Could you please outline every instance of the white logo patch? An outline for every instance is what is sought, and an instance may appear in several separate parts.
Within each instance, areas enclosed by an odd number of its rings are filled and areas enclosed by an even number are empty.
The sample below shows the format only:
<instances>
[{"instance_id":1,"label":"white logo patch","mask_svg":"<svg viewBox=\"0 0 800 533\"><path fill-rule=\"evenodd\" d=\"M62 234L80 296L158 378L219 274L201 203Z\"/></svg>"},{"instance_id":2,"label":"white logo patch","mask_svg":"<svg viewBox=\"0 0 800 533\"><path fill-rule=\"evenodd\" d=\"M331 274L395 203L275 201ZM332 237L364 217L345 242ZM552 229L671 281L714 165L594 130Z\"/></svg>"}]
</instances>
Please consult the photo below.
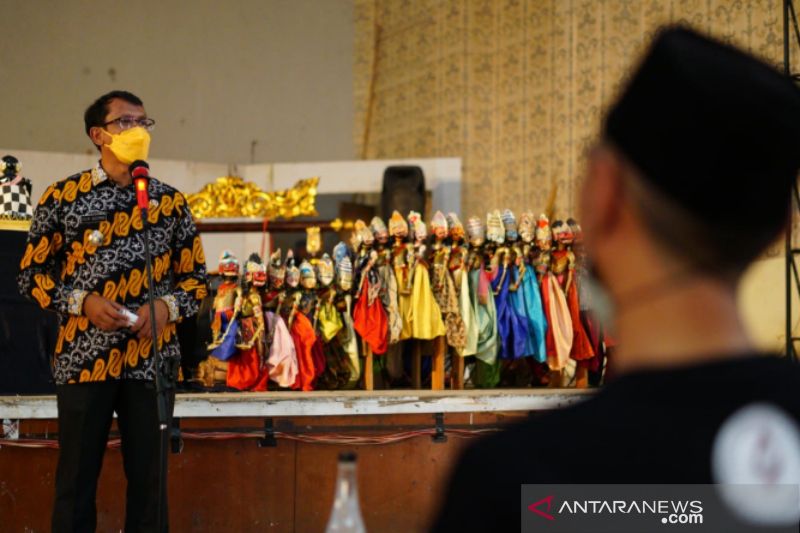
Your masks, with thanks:
<instances>
[{"instance_id":1,"label":"white logo patch","mask_svg":"<svg viewBox=\"0 0 800 533\"><path fill-rule=\"evenodd\" d=\"M800 433L794 420L776 405L765 403L754 403L740 409L725 421L716 436L712 451L712 473L715 483L722 484L721 497L739 517L752 523L774 525L797 522L800 517L800 502L795 491L787 491L786 486L800 484ZM737 491L736 485L750 485L747 491ZM764 487L754 495L751 485L758 485Z\"/></svg>"}]
</instances>

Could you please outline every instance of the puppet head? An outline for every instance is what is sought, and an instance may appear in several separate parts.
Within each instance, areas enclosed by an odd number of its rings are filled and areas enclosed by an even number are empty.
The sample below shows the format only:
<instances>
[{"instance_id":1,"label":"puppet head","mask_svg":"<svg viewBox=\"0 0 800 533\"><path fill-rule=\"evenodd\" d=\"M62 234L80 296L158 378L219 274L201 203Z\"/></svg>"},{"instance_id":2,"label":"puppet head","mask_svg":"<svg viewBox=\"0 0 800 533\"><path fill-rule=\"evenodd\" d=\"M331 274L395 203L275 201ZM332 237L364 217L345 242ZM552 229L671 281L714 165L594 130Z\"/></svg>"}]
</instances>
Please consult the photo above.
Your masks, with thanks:
<instances>
[{"instance_id":1,"label":"puppet head","mask_svg":"<svg viewBox=\"0 0 800 533\"><path fill-rule=\"evenodd\" d=\"M467 226L467 231L469 238L470 245L474 247L479 247L484 244L486 236L484 226L480 218L476 216L473 216L468 219Z\"/></svg>"},{"instance_id":2,"label":"puppet head","mask_svg":"<svg viewBox=\"0 0 800 533\"><path fill-rule=\"evenodd\" d=\"M407 223L400 213L395 210L389 220L389 232L391 236L397 239L405 239L409 233L409 228Z\"/></svg>"},{"instance_id":3,"label":"puppet head","mask_svg":"<svg viewBox=\"0 0 800 533\"><path fill-rule=\"evenodd\" d=\"M285 276L285 268L282 261L282 256L281 249L278 249L270 255L269 265L268 270L270 286L273 290L279 290L284 286Z\"/></svg>"},{"instance_id":4,"label":"puppet head","mask_svg":"<svg viewBox=\"0 0 800 533\"><path fill-rule=\"evenodd\" d=\"M427 228L419 212L411 211L408 216L408 223L412 230L413 238L416 243L422 243L427 237Z\"/></svg>"},{"instance_id":5,"label":"puppet head","mask_svg":"<svg viewBox=\"0 0 800 533\"><path fill-rule=\"evenodd\" d=\"M266 268L261 258L257 253L252 253L245 264L245 281L255 287L263 287L266 283L267 277Z\"/></svg>"},{"instance_id":6,"label":"puppet head","mask_svg":"<svg viewBox=\"0 0 800 533\"><path fill-rule=\"evenodd\" d=\"M240 271L240 267L238 259L230 250L224 250L220 255L218 270L220 275L227 278L234 278L239 276Z\"/></svg>"},{"instance_id":7,"label":"puppet head","mask_svg":"<svg viewBox=\"0 0 800 533\"><path fill-rule=\"evenodd\" d=\"M385 224L381 218L374 216L370 223L370 229L372 232L375 240L380 244L387 244L389 236L387 228Z\"/></svg>"},{"instance_id":8,"label":"puppet head","mask_svg":"<svg viewBox=\"0 0 800 533\"><path fill-rule=\"evenodd\" d=\"M531 211L525 211L520 216L518 229L521 240L525 243L531 243L534 237L535 225L534 216Z\"/></svg>"},{"instance_id":9,"label":"puppet head","mask_svg":"<svg viewBox=\"0 0 800 533\"><path fill-rule=\"evenodd\" d=\"M535 240L537 247L541 250L546 251L551 249L553 237L548 218L545 214L541 214L537 222L537 226L535 232Z\"/></svg>"},{"instance_id":10,"label":"puppet head","mask_svg":"<svg viewBox=\"0 0 800 533\"><path fill-rule=\"evenodd\" d=\"M449 227L450 236L455 242L459 242L463 240L465 235L465 231L463 226L457 214L450 211L446 217L447 223Z\"/></svg>"},{"instance_id":11,"label":"puppet head","mask_svg":"<svg viewBox=\"0 0 800 533\"><path fill-rule=\"evenodd\" d=\"M286 272L286 284L288 287L293 289L298 287L300 282L300 272L292 250L291 249L287 251L285 266Z\"/></svg>"},{"instance_id":12,"label":"puppet head","mask_svg":"<svg viewBox=\"0 0 800 533\"><path fill-rule=\"evenodd\" d=\"M431 232L437 240L445 239L448 235L448 226L447 221L444 215L441 211L436 211L432 219L430 224Z\"/></svg>"},{"instance_id":13,"label":"puppet head","mask_svg":"<svg viewBox=\"0 0 800 533\"><path fill-rule=\"evenodd\" d=\"M566 246L572 245L573 240L573 235L571 230L568 225L561 220L557 220L553 222L552 227L553 240L559 244Z\"/></svg>"},{"instance_id":14,"label":"puppet head","mask_svg":"<svg viewBox=\"0 0 800 533\"><path fill-rule=\"evenodd\" d=\"M299 270L300 278L300 282L301 286L305 289L315 289L317 286L317 280L315 271L311 263L306 260L303 260L300 265Z\"/></svg>"},{"instance_id":15,"label":"puppet head","mask_svg":"<svg viewBox=\"0 0 800 533\"><path fill-rule=\"evenodd\" d=\"M323 287L329 287L334 278L334 265L330 256L325 252L317 263L316 267L318 280Z\"/></svg>"},{"instance_id":16,"label":"puppet head","mask_svg":"<svg viewBox=\"0 0 800 533\"><path fill-rule=\"evenodd\" d=\"M501 245L505 239L505 230L499 209L487 213L486 236L487 240Z\"/></svg>"},{"instance_id":17,"label":"puppet head","mask_svg":"<svg viewBox=\"0 0 800 533\"><path fill-rule=\"evenodd\" d=\"M575 245L579 245L583 244L583 233L581 227L575 219L569 218L566 223L567 223L573 236L573 242Z\"/></svg>"},{"instance_id":18,"label":"puppet head","mask_svg":"<svg viewBox=\"0 0 800 533\"><path fill-rule=\"evenodd\" d=\"M505 232L505 240L509 242L515 242L519 237L516 218L513 212L509 209L505 209L501 216Z\"/></svg>"},{"instance_id":19,"label":"puppet head","mask_svg":"<svg viewBox=\"0 0 800 533\"><path fill-rule=\"evenodd\" d=\"M374 237L372 231L367 226L364 221L359 219L354 223L354 236L357 250L360 245L368 248L372 246L374 242Z\"/></svg>"},{"instance_id":20,"label":"puppet head","mask_svg":"<svg viewBox=\"0 0 800 533\"><path fill-rule=\"evenodd\" d=\"M353 267L349 256L345 255L341 260L337 260L336 265L336 276L337 284L341 291L348 292L352 289L353 277Z\"/></svg>"}]
</instances>

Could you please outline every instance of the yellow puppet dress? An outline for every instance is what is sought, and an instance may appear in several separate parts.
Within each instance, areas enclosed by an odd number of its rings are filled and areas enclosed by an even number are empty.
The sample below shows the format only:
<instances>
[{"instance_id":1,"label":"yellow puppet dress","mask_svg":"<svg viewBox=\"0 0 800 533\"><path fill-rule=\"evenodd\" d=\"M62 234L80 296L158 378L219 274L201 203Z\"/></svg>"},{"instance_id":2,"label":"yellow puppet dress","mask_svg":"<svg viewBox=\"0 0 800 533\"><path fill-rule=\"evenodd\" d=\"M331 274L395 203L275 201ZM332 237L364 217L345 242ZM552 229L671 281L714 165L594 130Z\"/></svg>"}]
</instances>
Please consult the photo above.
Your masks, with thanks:
<instances>
[{"instance_id":1,"label":"yellow puppet dress","mask_svg":"<svg viewBox=\"0 0 800 533\"><path fill-rule=\"evenodd\" d=\"M399 340L405 340L412 337L412 328L411 324L412 316L412 298L411 271L406 258L406 251L405 247L396 247L393 253L393 267L395 274L397 289L397 296L398 312L402 325L399 336Z\"/></svg>"},{"instance_id":2,"label":"yellow puppet dress","mask_svg":"<svg viewBox=\"0 0 800 533\"><path fill-rule=\"evenodd\" d=\"M411 304L410 315L411 337L418 339L429 340L444 335L446 331L441 312L432 292L427 265L424 261L418 260L414 268L413 284L410 303Z\"/></svg>"}]
</instances>

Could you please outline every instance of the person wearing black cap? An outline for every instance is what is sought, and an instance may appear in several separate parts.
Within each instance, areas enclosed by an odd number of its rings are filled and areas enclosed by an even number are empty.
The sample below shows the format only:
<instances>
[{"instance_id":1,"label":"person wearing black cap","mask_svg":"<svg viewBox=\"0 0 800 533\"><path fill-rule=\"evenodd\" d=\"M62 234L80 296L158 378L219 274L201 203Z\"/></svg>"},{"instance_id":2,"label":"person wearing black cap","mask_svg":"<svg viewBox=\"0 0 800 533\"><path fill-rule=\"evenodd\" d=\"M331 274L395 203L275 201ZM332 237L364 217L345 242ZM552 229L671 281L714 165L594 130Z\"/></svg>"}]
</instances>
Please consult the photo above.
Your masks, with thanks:
<instances>
[{"instance_id":1,"label":"person wearing black cap","mask_svg":"<svg viewBox=\"0 0 800 533\"><path fill-rule=\"evenodd\" d=\"M800 167L800 92L790 80L762 62L734 48L684 28L672 27L660 31L625 89L606 117L600 141L590 154L581 195L582 225L596 278L612 305L616 337L615 378L591 399L568 408L543 415L478 442L466 450L455 470L433 531L520 531L520 485L525 484L646 484L764 482L797 484L800 451L800 369L793 363L755 350L737 313L736 287L746 267L782 235L789 219L790 195ZM766 429L762 440L752 438L756 426Z\"/></svg>"}]
</instances>

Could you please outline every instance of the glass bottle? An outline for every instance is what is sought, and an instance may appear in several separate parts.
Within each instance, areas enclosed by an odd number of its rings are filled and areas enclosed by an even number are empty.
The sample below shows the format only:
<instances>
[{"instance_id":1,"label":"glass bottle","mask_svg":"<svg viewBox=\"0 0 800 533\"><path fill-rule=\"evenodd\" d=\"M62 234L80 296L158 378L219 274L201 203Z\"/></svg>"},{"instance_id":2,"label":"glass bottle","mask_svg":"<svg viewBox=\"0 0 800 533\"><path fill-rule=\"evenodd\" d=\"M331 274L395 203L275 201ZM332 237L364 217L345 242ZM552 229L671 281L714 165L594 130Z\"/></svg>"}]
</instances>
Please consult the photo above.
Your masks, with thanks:
<instances>
[{"instance_id":1,"label":"glass bottle","mask_svg":"<svg viewBox=\"0 0 800 533\"><path fill-rule=\"evenodd\" d=\"M353 533L362 533L366 532L360 509L358 494L356 470L356 454L352 452L343 452L339 454L338 473L333 506L326 529L326 533L340 532Z\"/></svg>"}]
</instances>

